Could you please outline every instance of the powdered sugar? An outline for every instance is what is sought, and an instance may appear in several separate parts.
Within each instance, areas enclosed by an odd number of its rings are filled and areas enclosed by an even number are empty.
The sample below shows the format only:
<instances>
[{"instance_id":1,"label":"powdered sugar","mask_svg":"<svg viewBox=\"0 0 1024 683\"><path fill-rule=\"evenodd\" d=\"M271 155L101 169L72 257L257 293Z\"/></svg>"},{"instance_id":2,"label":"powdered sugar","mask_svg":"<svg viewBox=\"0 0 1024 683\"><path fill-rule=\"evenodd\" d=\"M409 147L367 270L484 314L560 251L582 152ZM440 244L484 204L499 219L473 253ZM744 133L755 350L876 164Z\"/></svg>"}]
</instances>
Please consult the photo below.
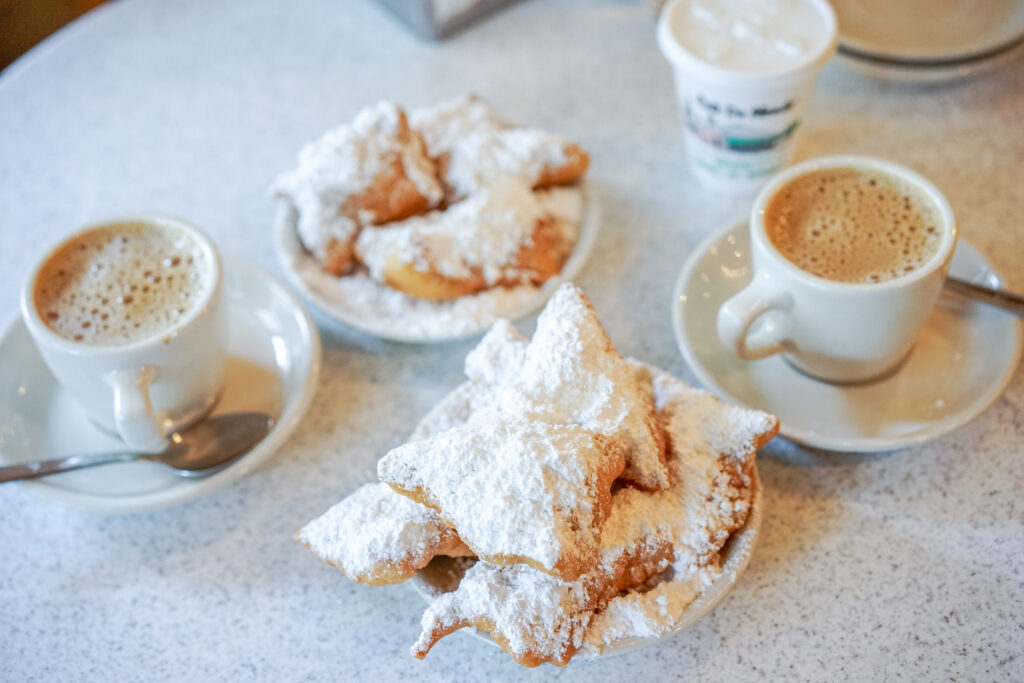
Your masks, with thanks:
<instances>
[{"instance_id":1,"label":"powdered sugar","mask_svg":"<svg viewBox=\"0 0 1024 683\"><path fill-rule=\"evenodd\" d=\"M608 564L641 539L662 538L672 542L675 557L671 578L645 593L633 592L613 599L594 620L587 635L587 651L594 655L619 642L661 636L703 615L714 606L745 565L754 544L749 534L740 542L734 542L724 568L728 576L722 577L718 554L729 537L747 521L756 494L753 467L754 450L777 431L778 419L765 413L724 404L714 397L652 367L629 361L653 375L653 388L659 415L668 432L673 485L671 490L647 494L624 489L616 493L602 534L602 562ZM688 613L689 606L700 598L702 612Z\"/></svg>"},{"instance_id":2,"label":"powdered sugar","mask_svg":"<svg viewBox=\"0 0 1024 683\"><path fill-rule=\"evenodd\" d=\"M664 582L645 593L631 592L612 600L602 612L595 615L586 635L587 644L598 653L612 643L633 639L649 639L662 636L678 624L688 608L699 597L702 586L696 587L692 581L678 580Z\"/></svg>"},{"instance_id":3,"label":"powdered sugar","mask_svg":"<svg viewBox=\"0 0 1024 683\"><path fill-rule=\"evenodd\" d=\"M409 442L426 439L456 427L466 424L475 412L494 408L493 391L484 384L475 382L465 382L454 389L426 414L410 435Z\"/></svg>"},{"instance_id":4,"label":"powdered sugar","mask_svg":"<svg viewBox=\"0 0 1024 683\"><path fill-rule=\"evenodd\" d=\"M384 483L374 483L365 485L302 528L296 538L308 546L317 556L340 569L352 580L373 582L380 577L390 578L394 574L408 575L428 562L439 548L445 545L459 545L457 533L445 525L435 512L396 493Z\"/></svg>"},{"instance_id":5,"label":"powdered sugar","mask_svg":"<svg viewBox=\"0 0 1024 683\"><path fill-rule=\"evenodd\" d=\"M354 236L359 226L352 216L341 215L340 208L350 197L361 194L398 158L405 173L420 193L434 206L441 201L443 192L436 176L434 165L407 127L402 113L394 104L382 102L362 110L351 125L342 125L328 131L318 139L307 144L300 150L297 167L278 176L271 188L274 193L288 198L298 211L297 229L301 240L308 250L322 260L326 257L326 247L332 239L344 243ZM373 222L373 215L359 216L362 222Z\"/></svg>"},{"instance_id":6,"label":"powdered sugar","mask_svg":"<svg viewBox=\"0 0 1024 683\"><path fill-rule=\"evenodd\" d=\"M516 128L501 131L476 133L460 137L450 149L445 179L457 197L468 196L495 181L510 178L522 178L532 186L536 184L545 168L562 166L569 161L566 151L568 141L557 135L536 129Z\"/></svg>"},{"instance_id":7,"label":"powdered sugar","mask_svg":"<svg viewBox=\"0 0 1024 683\"><path fill-rule=\"evenodd\" d=\"M528 341L522 337L509 321L503 319L496 322L475 348L466 356L465 373L471 380L456 387L433 408L419 423L410 437L410 441L420 440L467 423L474 413L497 409L497 392L499 387L508 381L521 368Z\"/></svg>"},{"instance_id":8,"label":"powdered sugar","mask_svg":"<svg viewBox=\"0 0 1024 683\"><path fill-rule=\"evenodd\" d=\"M608 442L575 425L557 425L496 413L476 413L467 424L396 448L378 462L379 479L422 498L459 531L461 538L479 555L499 562L526 561L574 579L581 565L592 565L596 560L600 529L610 485L622 468L622 453Z\"/></svg>"},{"instance_id":9,"label":"powdered sugar","mask_svg":"<svg viewBox=\"0 0 1024 683\"><path fill-rule=\"evenodd\" d=\"M611 511L603 529L602 558L605 563L613 562L626 549L646 538L662 538L675 547L675 566L677 571L688 574L708 561L719 549L733 529L740 525L749 511L752 463L758 439L769 437L777 427L777 419L765 413L723 404L713 395L689 386L677 379L634 361L629 361L638 369L653 373L653 387L660 419L667 432L671 455L669 463L673 485L669 490L648 494L630 489L622 489L613 496Z\"/></svg>"},{"instance_id":10,"label":"powdered sugar","mask_svg":"<svg viewBox=\"0 0 1024 683\"><path fill-rule=\"evenodd\" d=\"M723 403L711 394L688 385L668 375L660 374L653 381L655 403L662 414L669 432L674 435L675 448L710 454L717 454L742 461L754 450L756 438L777 424L777 419L766 413Z\"/></svg>"},{"instance_id":11,"label":"powdered sugar","mask_svg":"<svg viewBox=\"0 0 1024 683\"><path fill-rule=\"evenodd\" d=\"M529 285L507 288L497 288L447 302L438 302L415 299L383 285L361 273L339 279L332 279L331 285L340 296L330 298L339 302L348 313L345 318L362 317L360 327L385 336L421 341L426 340L451 338L472 334L484 329L504 312L518 310L536 299L539 288Z\"/></svg>"},{"instance_id":12,"label":"powdered sugar","mask_svg":"<svg viewBox=\"0 0 1024 683\"><path fill-rule=\"evenodd\" d=\"M464 366L466 376L474 383L485 385L494 393L502 386L512 381L519 372L525 360L527 347L529 343L508 320L503 319L496 322L475 348L467 355Z\"/></svg>"},{"instance_id":13,"label":"powdered sugar","mask_svg":"<svg viewBox=\"0 0 1024 683\"><path fill-rule=\"evenodd\" d=\"M422 657L435 641L455 629L472 624L486 630L523 664L565 663L578 648L596 655L626 640L655 637L682 627L709 611L730 587L749 556L758 523L749 521L757 486L753 452L778 430L777 419L763 413L732 407L653 368L617 355L581 292L567 285L554 297L539 321L533 340L527 343L507 321L497 325L466 358L467 381L439 404L415 430L416 440L389 453L378 465L379 477L442 511L438 518L452 524L481 558L452 593L437 597L423 618L423 633L412 652ZM655 426L666 428L671 488L651 493L624 486L602 503L599 496L623 465L621 453L573 419L545 418L531 408L536 402L506 399L513 387L522 387L535 348L573 357L610 353L622 363L613 382L603 364L596 380L562 372L563 357L553 361L559 372L535 376L549 391L567 377L607 397L606 382L629 385L656 410ZM558 391L560 397L579 404L580 416L602 415L607 406L587 404L587 396ZM549 572L566 558L582 560L576 575ZM416 537L412 547L429 547L429 541ZM553 341L557 335L568 342L562 348ZM356 528L354 534L376 533ZM639 590L637 584L656 576ZM620 589L636 589L617 597Z\"/></svg>"},{"instance_id":14,"label":"powdered sugar","mask_svg":"<svg viewBox=\"0 0 1024 683\"><path fill-rule=\"evenodd\" d=\"M546 168L558 167L570 162L566 151L570 144L565 138L539 129L513 127L503 123L486 103L473 96L467 96L429 107L413 110L410 114L411 125L421 133L431 157L444 159L441 165L445 170L445 179L454 198L466 197L491 184L511 178L521 179L530 186L535 185Z\"/></svg>"},{"instance_id":15,"label":"powdered sugar","mask_svg":"<svg viewBox=\"0 0 1024 683\"><path fill-rule=\"evenodd\" d=\"M487 103L473 95L467 95L431 106L416 108L409 113L410 125L420 133L424 141L429 155L436 158L452 149L458 140L466 135L499 131L506 127Z\"/></svg>"},{"instance_id":16,"label":"powdered sugar","mask_svg":"<svg viewBox=\"0 0 1024 683\"><path fill-rule=\"evenodd\" d=\"M438 631L473 624L480 618L494 624L492 635L503 643L510 653L519 657L526 657L533 653L542 653L554 661L564 663L582 643L592 613L583 608L590 599L584 584L563 582L521 565L498 567L479 561L465 573L457 591L437 597L428 608L421 619L422 634L412 649L414 655L423 656L430 648Z\"/></svg>"},{"instance_id":17,"label":"powdered sugar","mask_svg":"<svg viewBox=\"0 0 1024 683\"><path fill-rule=\"evenodd\" d=\"M359 236L355 250L375 280L384 282L386 271L396 263L410 264L419 272L436 272L450 278L466 278L480 272L489 286L501 281L516 279L516 256L523 246L532 244L532 235L545 215L543 207L524 183L513 179L484 187L467 199L443 211L436 211L379 227L366 227Z\"/></svg>"},{"instance_id":18,"label":"powdered sugar","mask_svg":"<svg viewBox=\"0 0 1024 683\"><path fill-rule=\"evenodd\" d=\"M461 587L424 615L424 633L413 651L423 652L428 628L451 622L455 615L471 623L482 616L492 619L499 641L510 633L535 656L557 660L573 642L547 623L589 623L583 653L593 656L625 642L657 637L691 623L711 609L725 595L749 557L757 525L744 527L729 547L723 575L718 553L729 536L747 521L757 483L752 478L753 449L774 432L778 422L767 414L724 404L708 393L693 388L655 368L630 360L629 367L654 395L672 447L669 460L673 482L671 490L648 493L627 487L613 494L611 510L602 528L599 570L573 584L521 566L514 574L478 561L471 584L472 596L463 596ZM509 324L494 328L467 358L467 374L472 380L460 386L420 423L419 431L468 419L472 410L463 399L471 393L474 401L487 401L487 395L507 377L520 375L524 342ZM673 545L675 559L669 577L646 593L635 591L611 599L602 610L598 595L585 593L582 587L599 588L617 573L623 557L655 556L656 548L667 542ZM510 610L507 595L524 592L534 597ZM534 627L536 609L551 610L542 629Z\"/></svg>"},{"instance_id":19,"label":"powdered sugar","mask_svg":"<svg viewBox=\"0 0 1024 683\"><path fill-rule=\"evenodd\" d=\"M582 189L557 187L529 192L537 178L534 169L565 160L564 140L541 131L508 127L483 100L469 96L411 112L411 128L400 108L387 102L363 109L352 124L337 127L301 149L297 166L276 178L271 190L287 201L290 210L279 212L278 241L303 245L297 251L286 245L282 260L299 287L314 294L315 303L341 321L384 337L406 341L430 341L456 338L481 332L501 316L523 316L544 301L558 280L570 277L580 268L592 241L596 222L582 223ZM441 203L446 192L439 174L450 166L455 147L455 168L475 175L477 193L440 211L426 212ZM421 282L408 268L430 277L439 274L454 281L448 291L487 290L449 301L432 301L398 293L392 286L416 295ZM573 145L569 172L581 175L586 166L585 154ZM391 179L402 200L398 208L389 206ZM392 274L405 273L406 278L384 280L390 261ZM397 162L421 197L395 171ZM319 276L317 268L352 276ZM565 174L545 182L567 182ZM403 221L392 220L413 212L417 215ZM280 233L292 229L298 239ZM533 284L546 280L550 287ZM449 203L459 198L449 193Z\"/></svg>"},{"instance_id":20,"label":"powdered sugar","mask_svg":"<svg viewBox=\"0 0 1024 683\"><path fill-rule=\"evenodd\" d=\"M553 296L538 319L537 330L527 350L524 363L514 382L504 388L498 401L504 411L555 421L573 422L614 439L622 446L627 458L625 478L649 489L668 488L668 473L663 462L664 441L654 416L654 405L608 337L589 302L579 289L566 283Z\"/></svg>"}]
</instances>

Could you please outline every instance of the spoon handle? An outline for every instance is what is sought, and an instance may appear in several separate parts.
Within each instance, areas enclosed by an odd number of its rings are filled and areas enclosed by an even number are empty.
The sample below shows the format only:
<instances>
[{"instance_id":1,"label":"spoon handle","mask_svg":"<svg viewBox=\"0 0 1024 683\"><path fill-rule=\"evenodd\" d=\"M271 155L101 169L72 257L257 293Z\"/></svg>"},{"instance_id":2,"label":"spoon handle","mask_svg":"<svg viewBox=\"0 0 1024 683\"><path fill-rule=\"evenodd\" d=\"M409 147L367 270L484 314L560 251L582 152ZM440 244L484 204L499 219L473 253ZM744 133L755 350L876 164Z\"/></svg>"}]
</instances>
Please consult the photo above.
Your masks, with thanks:
<instances>
[{"instance_id":1,"label":"spoon handle","mask_svg":"<svg viewBox=\"0 0 1024 683\"><path fill-rule=\"evenodd\" d=\"M1024 297L1003 289L994 289L977 285L958 278L947 276L944 284L947 289L1009 311L1024 318Z\"/></svg>"},{"instance_id":2,"label":"spoon handle","mask_svg":"<svg viewBox=\"0 0 1024 683\"><path fill-rule=\"evenodd\" d=\"M125 452L119 452L82 455L78 455L55 459L17 464L0 467L0 483L24 479L30 479L73 470L109 463L133 460L139 458L141 454Z\"/></svg>"}]
</instances>

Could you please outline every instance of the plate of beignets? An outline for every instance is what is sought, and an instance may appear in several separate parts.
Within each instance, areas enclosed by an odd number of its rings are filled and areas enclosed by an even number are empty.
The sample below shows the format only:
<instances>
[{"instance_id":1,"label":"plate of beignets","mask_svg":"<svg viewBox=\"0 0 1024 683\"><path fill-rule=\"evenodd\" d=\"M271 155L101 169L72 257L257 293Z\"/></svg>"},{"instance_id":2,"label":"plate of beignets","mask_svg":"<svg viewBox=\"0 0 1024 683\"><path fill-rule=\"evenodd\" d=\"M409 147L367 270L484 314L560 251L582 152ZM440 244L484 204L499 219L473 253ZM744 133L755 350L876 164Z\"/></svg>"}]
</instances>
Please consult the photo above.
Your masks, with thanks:
<instances>
[{"instance_id":1,"label":"plate of beignets","mask_svg":"<svg viewBox=\"0 0 1024 683\"><path fill-rule=\"evenodd\" d=\"M559 285L579 272L597 233L596 203L587 199L584 178L590 159L580 146L554 133L506 123L482 100L472 95L407 112L395 104L383 102L361 110L353 122L336 127L302 148L295 166L279 175L270 189L278 201L274 236L282 265L289 279L325 317L388 339L417 343L457 339L482 333L499 318L517 319L541 307Z\"/></svg>"},{"instance_id":2,"label":"plate of beignets","mask_svg":"<svg viewBox=\"0 0 1024 683\"><path fill-rule=\"evenodd\" d=\"M550 297L531 340L524 337L506 319L496 323L465 360L466 380L423 417L408 442L386 453L377 463L378 482L365 485L301 528L295 538L355 582L375 585L409 580L428 603L411 654L423 659L440 640L460 629L485 635L523 666L566 665L574 656L595 657L626 651L685 629L710 612L734 586L750 558L760 526L762 501L755 453L779 431L778 419L760 411L729 405L659 369L618 354L588 299L578 288L566 282Z\"/></svg>"}]
</instances>

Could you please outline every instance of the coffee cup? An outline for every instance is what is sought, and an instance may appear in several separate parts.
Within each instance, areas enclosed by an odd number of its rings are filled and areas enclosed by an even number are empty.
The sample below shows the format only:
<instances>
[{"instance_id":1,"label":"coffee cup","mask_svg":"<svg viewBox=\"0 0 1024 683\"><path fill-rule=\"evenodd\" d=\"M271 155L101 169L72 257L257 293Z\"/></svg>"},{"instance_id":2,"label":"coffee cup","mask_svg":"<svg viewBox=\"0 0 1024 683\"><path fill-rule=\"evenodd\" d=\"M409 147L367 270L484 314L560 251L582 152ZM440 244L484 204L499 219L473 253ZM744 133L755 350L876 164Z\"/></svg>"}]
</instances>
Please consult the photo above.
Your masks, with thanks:
<instances>
[{"instance_id":1,"label":"coffee cup","mask_svg":"<svg viewBox=\"0 0 1024 683\"><path fill-rule=\"evenodd\" d=\"M214 245L201 231L182 221L162 216L142 215L112 219L84 227L45 252L30 270L21 292L22 316L41 356L57 381L100 427L119 435L131 450L158 451L164 447L166 435L197 420L212 408L221 391L226 359L221 260Z\"/></svg>"},{"instance_id":2,"label":"coffee cup","mask_svg":"<svg viewBox=\"0 0 1024 683\"><path fill-rule=\"evenodd\" d=\"M817 378L840 383L867 381L895 370L910 351L940 294L957 239L957 229L952 209L943 194L927 179L908 169L888 161L862 156L829 156L801 162L776 176L758 193L749 220L752 278L749 284L720 307L717 319L718 335L725 346L742 359L754 361L781 353L794 367Z\"/></svg>"},{"instance_id":3,"label":"coffee cup","mask_svg":"<svg viewBox=\"0 0 1024 683\"><path fill-rule=\"evenodd\" d=\"M733 193L753 193L789 161L819 71L836 50L838 38L835 14L826 0L735 2L728 0L671 0L662 10L657 29L657 40L662 53L671 65L682 119L685 153L695 176L707 186Z\"/></svg>"}]
</instances>

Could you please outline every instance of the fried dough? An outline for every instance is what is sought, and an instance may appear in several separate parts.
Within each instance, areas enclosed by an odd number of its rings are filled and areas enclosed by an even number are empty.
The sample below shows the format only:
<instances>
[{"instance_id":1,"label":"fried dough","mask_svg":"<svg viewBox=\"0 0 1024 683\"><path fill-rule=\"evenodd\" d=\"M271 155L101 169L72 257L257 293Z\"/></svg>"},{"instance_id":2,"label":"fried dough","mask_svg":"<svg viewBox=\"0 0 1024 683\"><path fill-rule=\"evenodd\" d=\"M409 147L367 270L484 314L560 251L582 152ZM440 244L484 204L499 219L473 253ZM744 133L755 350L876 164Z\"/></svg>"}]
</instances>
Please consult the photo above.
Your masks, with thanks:
<instances>
[{"instance_id":1,"label":"fried dough","mask_svg":"<svg viewBox=\"0 0 1024 683\"><path fill-rule=\"evenodd\" d=\"M386 223L420 213L439 205L444 198L434 162L427 154L421 136L409 127L405 113L395 105L383 102L362 110L351 125L338 126L300 150L297 167L280 175L271 188L275 194L288 200L298 212L297 229L300 240L329 273L339 275L347 271L352 263L353 245L360 228L365 225Z\"/></svg>"},{"instance_id":2,"label":"fried dough","mask_svg":"<svg viewBox=\"0 0 1024 683\"><path fill-rule=\"evenodd\" d=\"M753 494L754 453L778 432L778 419L764 413L721 404L716 398L659 372L653 377L650 388L658 403L659 419L668 431L671 448L672 488L652 493L624 487L613 495L611 511L603 530L599 567L572 582L563 581L525 566L501 567L480 561L470 568L456 590L436 598L423 615L421 634L411 653L422 659L438 640L460 628L471 625L487 633L519 663L529 667L549 662L564 667L582 644L592 618L621 593L640 586L672 565L680 571L694 571L713 563L730 535L745 523ZM639 375L652 370L633 362Z\"/></svg>"},{"instance_id":3,"label":"fried dough","mask_svg":"<svg viewBox=\"0 0 1024 683\"><path fill-rule=\"evenodd\" d=\"M551 424L498 413L478 413L466 424L392 450L378 462L378 478L413 500L436 510L444 521L455 528L464 542L480 557L494 564L525 564L569 581L595 567L601 531L611 497L611 485L625 467L621 449L608 439L574 425Z\"/></svg>"},{"instance_id":4,"label":"fried dough","mask_svg":"<svg viewBox=\"0 0 1024 683\"><path fill-rule=\"evenodd\" d=\"M381 227L364 229L356 243L356 253L374 279L416 298L436 300L450 300L496 286L542 283L559 271L571 247L529 189L517 183L510 182L491 187L452 207Z\"/></svg>"},{"instance_id":5,"label":"fried dough","mask_svg":"<svg viewBox=\"0 0 1024 683\"><path fill-rule=\"evenodd\" d=\"M370 585L382 585L400 582L410 577L437 555L446 555L456 557L472 555L472 551L462 543L455 531L447 525L431 510L412 502L380 482L363 486L319 517L306 524L296 535L296 539L329 564L339 569L351 580Z\"/></svg>"}]
</instances>

